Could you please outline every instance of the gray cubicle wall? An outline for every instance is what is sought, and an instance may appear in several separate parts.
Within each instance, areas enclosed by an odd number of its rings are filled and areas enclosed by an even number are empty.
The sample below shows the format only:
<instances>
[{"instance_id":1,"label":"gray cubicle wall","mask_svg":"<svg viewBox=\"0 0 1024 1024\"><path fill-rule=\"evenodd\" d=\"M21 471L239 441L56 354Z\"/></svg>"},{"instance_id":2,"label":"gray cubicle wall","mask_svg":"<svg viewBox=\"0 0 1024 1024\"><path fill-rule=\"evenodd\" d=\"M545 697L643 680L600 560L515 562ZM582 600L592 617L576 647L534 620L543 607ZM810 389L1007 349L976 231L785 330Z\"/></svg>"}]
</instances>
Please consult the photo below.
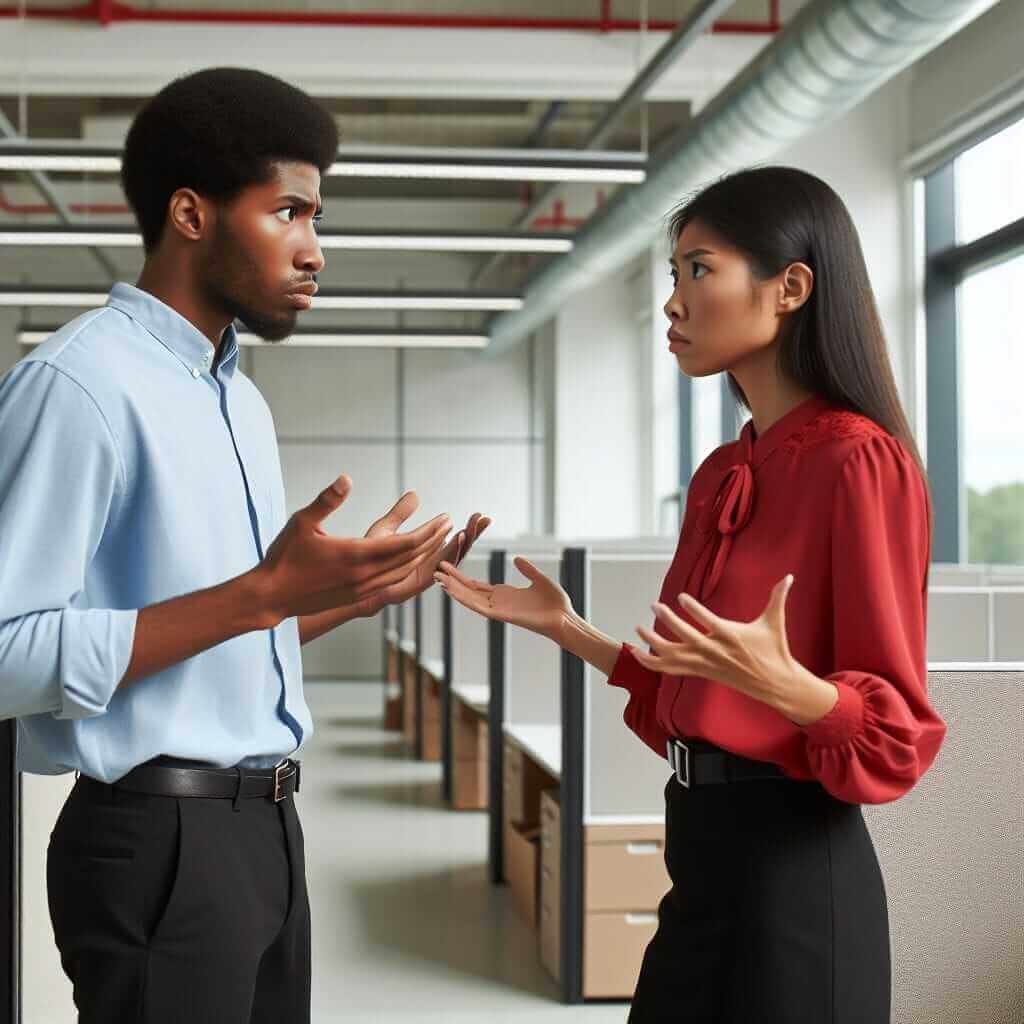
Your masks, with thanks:
<instances>
[{"instance_id":1,"label":"gray cubicle wall","mask_svg":"<svg viewBox=\"0 0 1024 1024\"><path fill-rule=\"evenodd\" d=\"M451 610L451 648L452 652L451 683L453 687L461 685L478 686L486 684L488 679L487 620L478 614L467 609L453 600ZM461 572L476 579L486 580L489 557L489 550L478 543L465 558L459 568Z\"/></svg>"},{"instance_id":2,"label":"gray cubicle wall","mask_svg":"<svg viewBox=\"0 0 1024 1024\"><path fill-rule=\"evenodd\" d=\"M507 627L505 631L505 668L504 723L520 725L556 725L560 723L560 669L561 649L549 639L519 627ZM517 549L514 554L524 557L551 579L558 581L561 561L561 542L552 540L543 548L534 546ZM513 552L505 552L505 581L509 586L528 587L530 582L513 564ZM502 738L491 736L492 741L500 743Z\"/></svg>"},{"instance_id":3,"label":"gray cubicle wall","mask_svg":"<svg viewBox=\"0 0 1024 1024\"><path fill-rule=\"evenodd\" d=\"M943 563L933 562L930 568L929 579L929 586L939 587L956 586L1024 586L1024 566L1009 564L955 563Z\"/></svg>"},{"instance_id":4,"label":"gray cubicle wall","mask_svg":"<svg viewBox=\"0 0 1024 1024\"><path fill-rule=\"evenodd\" d=\"M443 672L442 601L444 594L440 587L433 585L420 595L421 632L418 653L420 665L440 679Z\"/></svg>"},{"instance_id":5,"label":"gray cubicle wall","mask_svg":"<svg viewBox=\"0 0 1024 1024\"><path fill-rule=\"evenodd\" d=\"M1009 586L931 586L928 593L928 660L940 662L995 662L1024 660L1024 588Z\"/></svg>"},{"instance_id":6,"label":"gray cubicle wall","mask_svg":"<svg viewBox=\"0 0 1024 1024\"><path fill-rule=\"evenodd\" d=\"M1020 1024L1024 1019L1024 692L1023 663L929 665L929 700L947 724L948 732L934 764L914 788L892 803L863 806L865 820L874 841L887 889L892 955L893 1022L900 1024Z\"/></svg>"},{"instance_id":7,"label":"gray cubicle wall","mask_svg":"<svg viewBox=\"0 0 1024 1024\"><path fill-rule=\"evenodd\" d=\"M622 716L629 695L622 688L610 686L601 674L588 665L584 670L584 824L660 822L664 814L663 788L669 773L665 761L627 729ZM590 550L588 562L588 620L598 629L612 637L647 649L634 630L637 625L650 626L653 616L649 606L657 598L674 551L674 546L663 546L662 552L606 552Z\"/></svg>"}]
</instances>

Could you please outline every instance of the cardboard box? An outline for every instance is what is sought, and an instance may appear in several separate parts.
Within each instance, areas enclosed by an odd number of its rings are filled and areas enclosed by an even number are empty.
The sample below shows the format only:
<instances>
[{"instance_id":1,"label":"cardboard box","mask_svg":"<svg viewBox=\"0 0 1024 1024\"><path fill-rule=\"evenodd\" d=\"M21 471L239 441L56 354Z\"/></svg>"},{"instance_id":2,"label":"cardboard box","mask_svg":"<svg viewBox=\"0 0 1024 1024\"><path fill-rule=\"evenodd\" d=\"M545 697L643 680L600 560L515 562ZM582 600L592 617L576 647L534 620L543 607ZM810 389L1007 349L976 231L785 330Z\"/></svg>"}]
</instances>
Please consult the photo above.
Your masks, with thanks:
<instances>
[{"instance_id":1,"label":"cardboard box","mask_svg":"<svg viewBox=\"0 0 1024 1024\"><path fill-rule=\"evenodd\" d=\"M508 830L508 858L505 868L514 904L521 915L531 928L536 928L538 923L538 906L540 854L540 827L523 828L513 823Z\"/></svg>"}]
</instances>

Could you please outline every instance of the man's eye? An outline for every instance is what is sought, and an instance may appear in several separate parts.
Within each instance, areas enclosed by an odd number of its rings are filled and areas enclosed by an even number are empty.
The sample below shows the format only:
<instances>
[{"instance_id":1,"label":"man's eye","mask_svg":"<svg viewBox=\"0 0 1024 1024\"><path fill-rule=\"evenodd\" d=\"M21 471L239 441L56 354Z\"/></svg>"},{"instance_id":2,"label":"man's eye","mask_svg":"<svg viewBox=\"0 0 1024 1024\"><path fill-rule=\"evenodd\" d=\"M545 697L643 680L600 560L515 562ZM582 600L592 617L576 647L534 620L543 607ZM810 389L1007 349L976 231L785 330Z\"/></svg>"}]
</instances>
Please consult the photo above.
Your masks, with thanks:
<instances>
[{"instance_id":1,"label":"man's eye","mask_svg":"<svg viewBox=\"0 0 1024 1024\"><path fill-rule=\"evenodd\" d=\"M313 226L316 233L320 233L322 225L323 217L322 215L315 215L312 219Z\"/></svg>"},{"instance_id":2,"label":"man's eye","mask_svg":"<svg viewBox=\"0 0 1024 1024\"><path fill-rule=\"evenodd\" d=\"M298 209L295 206L283 208L275 212L275 216L284 223L291 223L294 219L294 215Z\"/></svg>"},{"instance_id":3,"label":"man's eye","mask_svg":"<svg viewBox=\"0 0 1024 1024\"><path fill-rule=\"evenodd\" d=\"M700 268L707 272L708 268L706 266L696 261L691 261L691 266L693 270L692 278L696 280L705 275L697 274L697 269Z\"/></svg>"}]
</instances>

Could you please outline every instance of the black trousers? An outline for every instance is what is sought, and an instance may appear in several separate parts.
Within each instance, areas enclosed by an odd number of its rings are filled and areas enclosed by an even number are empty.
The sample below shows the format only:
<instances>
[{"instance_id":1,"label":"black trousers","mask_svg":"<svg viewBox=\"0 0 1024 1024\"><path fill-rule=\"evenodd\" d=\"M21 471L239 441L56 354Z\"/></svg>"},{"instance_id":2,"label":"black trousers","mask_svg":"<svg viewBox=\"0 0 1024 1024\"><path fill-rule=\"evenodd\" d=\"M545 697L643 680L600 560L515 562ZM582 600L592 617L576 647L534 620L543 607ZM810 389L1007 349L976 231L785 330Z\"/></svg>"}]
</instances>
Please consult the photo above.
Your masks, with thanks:
<instances>
[{"instance_id":1,"label":"black trousers","mask_svg":"<svg viewBox=\"0 0 1024 1024\"><path fill-rule=\"evenodd\" d=\"M259 798L240 800L236 813L231 799L179 798L127 792L81 775L63 807L51 837L46 863L50 914L63 968L72 982L81 1024L308 1024L310 1018L310 916L305 874L303 836L292 797L278 803Z\"/></svg>"},{"instance_id":2,"label":"black trousers","mask_svg":"<svg viewBox=\"0 0 1024 1024\"><path fill-rule=\"evenodd\" d=\"M645 953L629 1017L630 1024L753 1024L890 1024L890 953L887 902L882 874L860 806L835 799L817 782L762 780L684 788L672 776L666 787L666 861L672 885L659 907L659 926Z\"/></svg>"}]
</instances>

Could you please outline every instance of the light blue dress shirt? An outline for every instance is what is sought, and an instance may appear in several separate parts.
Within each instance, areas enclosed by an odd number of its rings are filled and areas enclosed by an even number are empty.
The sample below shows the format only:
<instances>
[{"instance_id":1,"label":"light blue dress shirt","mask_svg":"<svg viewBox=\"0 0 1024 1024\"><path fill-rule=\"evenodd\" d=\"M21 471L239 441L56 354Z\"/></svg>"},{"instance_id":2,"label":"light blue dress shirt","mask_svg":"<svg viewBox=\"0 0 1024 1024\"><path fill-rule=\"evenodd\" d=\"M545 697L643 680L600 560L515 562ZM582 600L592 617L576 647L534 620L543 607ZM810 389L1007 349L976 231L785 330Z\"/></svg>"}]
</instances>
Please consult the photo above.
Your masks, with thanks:
<instances>
[{"instance_id":1,"label":"light blue dress shirt","mask_svg":"<svg viewBox=\"0 0 1024 1024\"><path fill-rule=\"evenodd\" d=\"M287 519L275 428L270 410L252 381L238 369L239 352L233 327L226 330L216 374L210 371L215 349L193 324L146 292L119 282L104 307L76 317L0 377L0 718L18 717L18 768L47 775L75 770L110 783L149 758L167 755L227 766L266 767L293 753L313 731L303 694L298 620L289 617L274 629L247 632L117 691L131 657L138 609L235 579L256 565Z\"/></svg>"}]
</instances>

